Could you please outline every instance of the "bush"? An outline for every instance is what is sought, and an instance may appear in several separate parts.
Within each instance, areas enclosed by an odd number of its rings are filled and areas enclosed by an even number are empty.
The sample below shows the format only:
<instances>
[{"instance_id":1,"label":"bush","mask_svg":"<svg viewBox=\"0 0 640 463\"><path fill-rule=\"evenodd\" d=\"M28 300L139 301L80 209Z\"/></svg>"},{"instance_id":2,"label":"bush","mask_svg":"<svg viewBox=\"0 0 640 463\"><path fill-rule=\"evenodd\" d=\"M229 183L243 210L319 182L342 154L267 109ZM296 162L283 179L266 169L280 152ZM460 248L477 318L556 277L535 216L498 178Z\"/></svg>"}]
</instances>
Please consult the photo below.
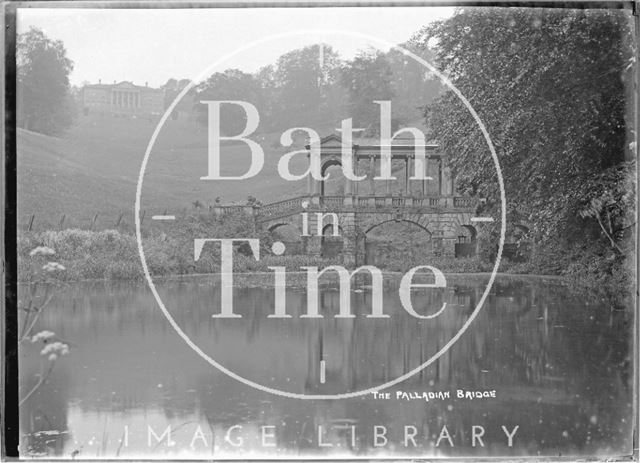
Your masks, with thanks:
<instances>
[{"instance_id":1,"label":"bush","mask_svg":"<svg viewBox=\"0 0 640 463\"><path fill-rule=\"evenodd\" d=\"M70 280L93 279L113 279L122 278L129 279L142 277L142 268L137 255L137 244L134 236L123 234L115 230L92 231L73 229L58 231L48 231L40 233L32 233L20 236L18 242L19 279L24 281L30 278L28 249L38 246L47 246L56 250L55 260L66 266L65 278ZM150 245L153 247L153 238Z\"/></svg>"},{"instance_id":2,"label":"bush","mask_svg":"<svg viewBox=\"0 0 640 463\"><path fill-rule=\"evenodd\" d=\"M37 267L28 253L36 247L44 246L54 249L57 254L50 259L65 266L67 270L59 278L66 280L101 279L138 279L143 277L135 236L115 230L94 231L68 229L59 231L32 232L21 234L17 239L18 262L18 277L20 281L30 281L41 268L42 262ZM633 257L616 255L615 251L605 243L599 244L555 244L534 247L530 260L523 262L515 262L502 258L499 272L517 274L560 275L613 294L617 292L630 294L634 280ZM216 273L220 271L220 248L211 244L196 263L193 259L193 237L228 237L251 236L252 225L248 216L230 215L218 221L208 213L196 212L172 228L172 236L160 231L153 233L146 231L144 242L145 257L150 274L155 276L197 273ZM481 256L462 258L429 255L428 250L408 252L391 250L377 266L386 271L404 272L415 266L430 265L446 273L478 273L489 272L493 269L494 261ZM272 256L270 249L272 238L266 233L259 234L261 246L259 262L247 248L234 254L234 272L269 272L268 266L285 266L288 272L294 272L305 266L323 266L340 263L340 255L333 259L326 259L305 255Z\"/></svg>"}]
</instances>

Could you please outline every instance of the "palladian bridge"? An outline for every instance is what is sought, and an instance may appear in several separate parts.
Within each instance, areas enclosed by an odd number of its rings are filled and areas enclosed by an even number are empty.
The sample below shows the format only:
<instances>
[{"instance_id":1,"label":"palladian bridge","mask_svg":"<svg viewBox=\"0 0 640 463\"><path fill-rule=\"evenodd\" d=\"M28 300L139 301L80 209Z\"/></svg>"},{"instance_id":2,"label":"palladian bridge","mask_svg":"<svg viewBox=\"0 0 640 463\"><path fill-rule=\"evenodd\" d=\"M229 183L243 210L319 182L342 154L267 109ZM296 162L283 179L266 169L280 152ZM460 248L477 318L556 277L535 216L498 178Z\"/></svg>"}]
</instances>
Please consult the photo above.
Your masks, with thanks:
<instances>
[{"instance_id":1,"label":"palladian bridge","mask_svg":"<svg viewBox=\"0 0 640 463\"><path fill-rule=\"evenodd\" d=\"M379 172L381 149L379 144L358 143L352 145L354 173L357 177L367 174L367 179L353 182L345 177L342 194L325 195L329 180L319 181L308 175L307 194L264 205L229 206L217 205L212 208L217 215L238 211L254 215L256 229L274 231L283 226L294 227L302 238L298 252L316 256L341 255L345 266L373 264L367 237L377 226L392 222L409 222L423 229L430 236L433 254L460 257L475 255L476 249L476 230L471 219L475 214L478 199L457 195L454 177L437 145L425 145L426 159L424 180L411 179L415 166L415 143L411 140L395 139L391 146L393 180L373 180L373 173ZM337 135L333 134L322 139L320 148L322 178L332 166L341 166L342 139ZM309 236L303 236L304 219ZM318 229L318 218L323 221Z\"/></svg>"}]
</instances>

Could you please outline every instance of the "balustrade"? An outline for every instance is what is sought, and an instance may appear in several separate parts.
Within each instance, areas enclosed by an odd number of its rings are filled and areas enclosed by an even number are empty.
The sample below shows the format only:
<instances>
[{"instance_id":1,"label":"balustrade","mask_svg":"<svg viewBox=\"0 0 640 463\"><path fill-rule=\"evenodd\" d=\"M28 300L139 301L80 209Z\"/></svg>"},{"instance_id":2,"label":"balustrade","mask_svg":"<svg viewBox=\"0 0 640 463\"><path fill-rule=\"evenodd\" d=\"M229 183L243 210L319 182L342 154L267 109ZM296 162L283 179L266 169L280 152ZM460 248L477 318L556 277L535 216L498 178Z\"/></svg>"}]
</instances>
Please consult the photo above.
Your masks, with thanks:
<instances>
[{"instance_id":1,"label":"balustrade","mask_svg":"<svg viewBox=\"0 0 640 463\"><path fill-rule=\"evenodd\" d=\"M339 208L343 206L344 204L344 197L342 196L322 196L320 197L321 201L320 204L325 207L330 208Z\"/></svg>"},{"instance_id":2,"label":"balustrade","mask_svg":"<svg viewBox=\"0 0 640 463\"><path fill-rule=\"evenodd\" d=\"M305 196L300 196L260 206L244 205L218 205L213 208L217 215L231 213L245 212L263 217L272 217L289 215L303 210L302 203L307 200L311 209L323 208L336 210L345 209L373 209L380 210L388 207L397 208L431 208L444 209L449 208L466 209L473 208L477 202L476 198L447 196L429 197L418 197L404 196L400 197L386 196L358 196L354 197L336 196L321 196L313 198Z\"/></svg>"},{"instance_id":3,"label":"balustrade","mask_svg":"<svg viewBox=\"0 0 640 463\"><path fill-rule=\"evenodd\" d=\"M453 204L454 207L473 207L477 201L473 198L465 197L454 197Z\"/></svg>"},{"instance_id":4,"label":"balustrade","mask_svg":"<svg viewBox=\"0 0 640 463\"><path fill-rule=\"evenodd\" d=\"M308 198L305 196L300 197L292 198L265 205L261 207L259 213L267 216L278 215L289 212L293 210L297 210L302 208L302 202Z\"/></svg>"}]
</instances>

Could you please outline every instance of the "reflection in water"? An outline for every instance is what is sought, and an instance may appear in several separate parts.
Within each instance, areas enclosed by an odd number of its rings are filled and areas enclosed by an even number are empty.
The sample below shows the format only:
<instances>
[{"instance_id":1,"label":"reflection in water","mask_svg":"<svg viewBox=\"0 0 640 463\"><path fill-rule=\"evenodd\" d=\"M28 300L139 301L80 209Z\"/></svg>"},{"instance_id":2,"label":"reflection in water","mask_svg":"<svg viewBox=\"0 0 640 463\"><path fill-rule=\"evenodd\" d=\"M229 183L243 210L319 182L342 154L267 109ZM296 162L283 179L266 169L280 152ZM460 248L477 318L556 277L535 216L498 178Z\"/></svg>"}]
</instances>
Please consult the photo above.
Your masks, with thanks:
<instances>
[{"instance_id":1,"label":"reflection in water","mask_svg":"<svg viewBox=\"0 0 640 463\"><path fill-rule=\"evenodd\" d=\"M390 399L363 397L339 400L295 400L261 392L224 375L195 354L173 331L146 286L109 283L77 284L63 290L38 323L74 343L72 354L58 362L50 379L21 409L22 452L34 455L75 455L79 458L112 457L227 457L319 455L394 455L423 456L454 455L619 455L631 451L631 354L632 310L618 310L606 301L587 297L554 280L500 277L480 313L457 343L428 367L388 391ZM336 288L324 287L319 298L323 319L300 319L306 308L306 292L295 288L287 290L287 319L266 318L274 308L273 289L256 287L234 291L234 309L243 319L213 319L211 315L219 311L220 291L211 278L171 280L158 285L164 301L181 328L203 351L229 369L259 384L295 393L331 394L362 390L385 383L419 366L441 349L469 317L483 293L486 277L449 277L446 290L414 293L413 302L418 314L436 313L445 301L448 308L433 320L418 320L402 310L393 282L384 289L384 309L390 319L365 318L371 309L371 292L366 285L353 285L351 319L336 319L340 297ZM27 391L35 384L40 367L36 345L21 345L21 391ZM449 399L396 399L396 391L450 393ZM457 398L457 391L495 391L496 398ZM326 382L320 382L320 361L326 363Z\"/></svg>"}]
</instances>

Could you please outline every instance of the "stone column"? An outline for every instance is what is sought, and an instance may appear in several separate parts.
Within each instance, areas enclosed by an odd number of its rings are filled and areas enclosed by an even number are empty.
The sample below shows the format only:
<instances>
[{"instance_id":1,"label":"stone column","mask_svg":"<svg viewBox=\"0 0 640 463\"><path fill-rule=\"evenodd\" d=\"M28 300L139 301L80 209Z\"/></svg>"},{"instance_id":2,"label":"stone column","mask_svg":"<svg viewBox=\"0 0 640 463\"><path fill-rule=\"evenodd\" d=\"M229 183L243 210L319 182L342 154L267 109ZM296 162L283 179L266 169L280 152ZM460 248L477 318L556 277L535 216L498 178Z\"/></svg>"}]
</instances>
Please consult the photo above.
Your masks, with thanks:
<instances>
[{"instance_id":1,"label":"stone column","mask_svg":"<svg viewBox=\"0 0 640 463\"><path fill-rule=\"evenodd\" d=\"M310 172L307 178L307 192L308 196L312 196L314 192L314 184L313 186L314 181L313 177ZM310 164L310 153L307 153L307 157L308 165Z\"/></svg>"},{"instance_id":2,"label":"stone column","mask_svg":"<svg viewBox=\"0 0 640 463\"><path fill-rule=\"evenodd\" d=\"M316 180L310 173L307 178L307 191L309 196L313 198L319 195L319 193L320 181ZM307 155L307 159L310 166L310 154L308 153ZM317 203L317 201L314 202Z\"/></svg>"},{"instance_id":3,"label":"stone column","mask_svg":"<svg viewBox=\"0 0 640 463\"><path fill-rule=\"evenodd\" d=\"M392 205L392 192L391 190L392 186L391 184L392 180L391 180L386 179L384 184L385 190L385 205L390 206ZM390 163L391 165L391 170L393 176L393 158L392 158Z\"/></svg>"},{"instance_id":4,"label":"stone column","mask_svg":"<svg viewBox=\"0 0 640 463\"><path fill-rule=\"evenodd\" d=\"M344 190L345 196L350 196L352 195L353 187L353 181L346 177L345 178L345 186Z\"/></svg>"},{"instance_id":5,"label":"stone column","mask_svg":"<svg viewBox=\"0 0 640 463\"><path fill-rule=\"evenodd\" d=\"M409 157L407 159L407 186L408 194L412 196L413 195L412 188L412 183L411 178L413 174L413 170L415 169L415 161L413 158Z\"/></svg>"},{"instance_id":6,"label":"stone column","mask_svg":"<svg viewBox=\"0 0 640 463\"><path fill-rule=\"evenodd\" d=\"M346 206L352 206L353 204L353 184L354 182L348 178L345 177L345 184L344 193L343 204Z\"/></svg>"},{"instance_id":7,"label":"stone column","mask_svg":"<svg viewBox=\"0 0 640 463\"><path fill-rule=\"evenodd\" d=\"M421 181L422 197L425 197L427 192L427 184L428 180L425 179ZM430 158L427 157L424 163L423 176L426 177L428 176L428 165Z\"/></svg>"},{"instance_id":8,"label":"stone column","mask_svg":"<svg viewBox=\"0 0 640 463\"><path fill-rule=\"evenodd\" d=\"M451 170L448 166L444 166L446 167L443 167L443 194L448 196L453 195L452 180Z\"/></svg>"},{"instance_id":9,"label":"stone column","mask_svg":"<svg viewBox=\"0 0 640 463\"><path fill-rule=\"evenodd\" d=\"M409 176L410 162L410 158L407 156L405 159L405 196L408 196L409 190Z\"/></svg>"},{"instance_id":10,"label":"stone column","mask_svg":"<svg viewBox=\"0 0 640 463\"><path fill-rule=\"evenodd\" d=\"M456 194L455 177L455 176L452 170L451 175L451 194L455 196Z\"/></svg>"},{"instance_id":11,"label":"stone column","mask_svg":"<svg viewBox=\"0 0 640 463\"><path fill-rule=\"evenodd\" d=\"M354 169L354 175L357 177L359 174L359 162L358 160L354 148L352 157ZM352 195L353 193L356 197L358 195L359 185L359 181L355 181L353 185L353 190Z\"/></svg>"},{"instance_id":12,"label":"stone column","mask_svg":"<svg viewBox=\"0 0 640 463\"><path fill-rule=\"evenodd\" d=\"M370 178L369 176L370 184L370 196L375 196L375 183L374 179L375 175L375 159L373 155L369 155L369 164Z\"/></svg>"}]
</instances>

